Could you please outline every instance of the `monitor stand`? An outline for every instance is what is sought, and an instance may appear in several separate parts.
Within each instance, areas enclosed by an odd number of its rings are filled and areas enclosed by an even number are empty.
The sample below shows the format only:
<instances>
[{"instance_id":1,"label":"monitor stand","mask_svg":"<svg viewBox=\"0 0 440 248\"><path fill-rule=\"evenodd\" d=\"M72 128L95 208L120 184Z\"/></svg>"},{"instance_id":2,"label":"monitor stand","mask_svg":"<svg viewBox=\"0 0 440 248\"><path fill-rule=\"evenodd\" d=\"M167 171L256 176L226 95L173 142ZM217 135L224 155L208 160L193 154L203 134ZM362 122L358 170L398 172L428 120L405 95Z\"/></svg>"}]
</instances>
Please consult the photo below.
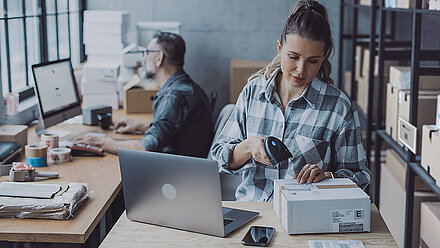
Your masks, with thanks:
<instances>
[{"instance_id":1,"label":"monitor stand","mask_svg":"<svg viewBox=\"0 0 440 248\"><path fill-rule=\"evenodd\" d=\"M60 139L69 135L70 133L71 135L71 131L63 130L48 130L43 127L41 123L43 122L40 120L39 120L36 126L36 132L38 136L41 136L43 134L48 134L57 135L59 138Z\"/></svg>"}]
</instances>

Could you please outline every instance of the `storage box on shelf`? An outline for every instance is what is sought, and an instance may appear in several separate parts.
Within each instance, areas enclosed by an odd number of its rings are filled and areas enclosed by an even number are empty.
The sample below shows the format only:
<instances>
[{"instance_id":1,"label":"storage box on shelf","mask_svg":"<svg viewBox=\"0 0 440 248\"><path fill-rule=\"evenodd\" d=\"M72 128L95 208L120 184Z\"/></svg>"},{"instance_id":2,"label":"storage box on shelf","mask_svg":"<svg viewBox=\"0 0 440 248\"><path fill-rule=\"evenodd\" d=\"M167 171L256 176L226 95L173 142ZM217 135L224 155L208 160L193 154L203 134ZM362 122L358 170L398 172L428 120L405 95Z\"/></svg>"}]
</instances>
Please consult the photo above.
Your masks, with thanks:
<instances>
[{"instance_id":1,"label":"storage box on shelf","mask_svg":"<svg viewBox=\"0 0 440 248\"><path fill-rule=\"evenodd\" d=\"M411 72L411 68L406 66L390 66L390 80L387 85L386 110L386 117L385 119L386 131L397 143L397 126L398 122L400 101L403 99L398 97L401 93L403 97L404 96L409 94ZM431 94L435 94L434 92L438 90L440 91L440 76L419 76L419 89L424 91L419 92L420 95ZM409 107L403 112L406 112L406 116L408 116ZM433 124L431 123L424 123L427 124ZM423 104L427 102L421 103Z\"/></svg>"},{"instance_id":2,"label":"storage box on shelf","mask_svg":"<svg viewBox=\"0 0 440 248\"><path fill-rule=\"evenodd\" d=\"M386 163L381 165L380 192L380 212L391 233L399 247L403 247L404 241L406 189L406 175L407 165L394 150L387 150ZM414 193L414 207L412 237L413 244L409 247L419 247L419 242L420 210L421 201L436 201L440 200L431 192L422 190L428 189L420 179L416 178L415 185L416 190Z\"/></svg>"},{"instance_id":3,"label":"storage box on shelf","mask_svg":"<svg viewBox=\"0 0 440 248\"><path fill-rule=\"evenodd\" d=\"M421 164L423 168L425 168L436 181L437 185L440 185L440 130L436 126L432 125L423 125L422 137L421 160Z\"/></svg>"},{"instance_id":4,"label":"storage box on shelf","mask_svg":"<svg viewBox=\"0 0 440 248\"><path fill-rule=\"evenodd\" d=\"M417 118L417 125L416 154L420 154L421 148L422 126L435 123L435 118L437 98L437 94L440 94L440 91L419 91L418 103ZM409 121L410 107L410 93L402 90L399 94L399 117L403 118L404 120Z\"/></svg>"},{"instance_id":5,"label":"storage box on shelf","mask_svg":"<svg viewBox=\"0 0 440 248\"><path fill-rule=\"evenodd\" d=\"M422 248L434 248L439 246L440 242L440 236L438 232L440 229L440 202L423 202L421 206L420 235L420 244Z\"/></svg>"}]
</instances>

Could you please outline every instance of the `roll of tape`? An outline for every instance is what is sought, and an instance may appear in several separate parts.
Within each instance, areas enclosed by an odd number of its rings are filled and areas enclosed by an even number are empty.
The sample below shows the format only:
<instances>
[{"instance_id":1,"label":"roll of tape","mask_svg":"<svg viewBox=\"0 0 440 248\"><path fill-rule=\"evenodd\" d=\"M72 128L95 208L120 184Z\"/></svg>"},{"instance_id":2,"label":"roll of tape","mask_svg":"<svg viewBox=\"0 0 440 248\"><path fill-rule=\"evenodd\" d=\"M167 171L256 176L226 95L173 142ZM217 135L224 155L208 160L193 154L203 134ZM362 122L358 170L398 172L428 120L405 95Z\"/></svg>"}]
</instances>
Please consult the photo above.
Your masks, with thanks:
<instances>
[{"instance_id":1,"label":"roll of tape","mask_svg":"<svg viewBox=\"0 0 440 248\"><path fill-rule=\"evenodd\" d=\"M49 150L49 157L51 162L56 163L61 163L72 160L71 159L71 149L67 148L55 148Z\"/></svg>"},{"instance_id":2,"label":"roll of tape","mask_svg":"<svg viewBox=\"0 0 440 248\"><path fill-rule=\"evenodd\" d=\"M35 167L42 167L47 166L47 156L43 156L45 157L26 157L26 164L31 165Z\"/></svg>"},{"instance_id":3,"label":"roll of tape","mask_svg":"<svg viewBox=\"0 0 440 248\"><path fill-rule=\"evenodd\" d=\"M41 137L42 144L46 144L48 148L49 149L54 148L58 148L59 146L59 136L54 134L49 134L49 133L47 134L42 134Z\"/></svg>"},{"instance_id":4,"label":"roll of tape","mask_svg":"<svg viewBox=\"0 0 440 248\"><path fill-rule=\"evenodd\" d=\"M26 145L25 148L25 156L28 157L36 158L45 157L47 156L47 147L48 146L39 144L37 145Z\"/></svg>"}]
</instances>

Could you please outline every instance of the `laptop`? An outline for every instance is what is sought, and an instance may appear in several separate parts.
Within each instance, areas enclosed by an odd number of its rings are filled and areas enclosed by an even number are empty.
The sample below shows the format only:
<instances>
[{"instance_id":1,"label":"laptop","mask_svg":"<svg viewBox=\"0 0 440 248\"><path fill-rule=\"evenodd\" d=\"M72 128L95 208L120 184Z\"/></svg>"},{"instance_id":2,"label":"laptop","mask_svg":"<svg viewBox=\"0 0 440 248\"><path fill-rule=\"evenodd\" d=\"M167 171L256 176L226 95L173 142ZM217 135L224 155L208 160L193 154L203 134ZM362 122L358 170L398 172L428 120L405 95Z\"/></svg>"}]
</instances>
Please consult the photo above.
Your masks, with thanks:
<instances>
[{"instance_id":1,"label":"laptop","mask_svg":"<svg viewBox=\"0 0 440 248\"><path fill-rule=\"evenodd\" d=\"M125 204L127 216L130 220L190 231L221 237L225 237L257 217L260 213L243 210L228 208L222 208L220 182L217 162L213 160L155 152L119 149L119 158Z\"/></svg>"}]
</instances>

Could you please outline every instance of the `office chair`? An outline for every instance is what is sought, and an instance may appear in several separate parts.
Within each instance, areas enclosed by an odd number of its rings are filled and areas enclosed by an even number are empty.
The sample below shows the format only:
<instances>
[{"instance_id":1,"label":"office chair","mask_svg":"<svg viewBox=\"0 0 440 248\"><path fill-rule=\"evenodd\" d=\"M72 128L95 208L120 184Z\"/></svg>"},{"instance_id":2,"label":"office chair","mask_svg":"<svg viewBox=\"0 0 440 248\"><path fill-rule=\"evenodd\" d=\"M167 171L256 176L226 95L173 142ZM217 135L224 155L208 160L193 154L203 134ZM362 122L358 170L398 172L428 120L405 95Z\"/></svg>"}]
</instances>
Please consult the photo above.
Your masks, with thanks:
<instances>
[{"instance_id":1,"label":"office chair","mask_svg":"<svg viewBox=\"0 0 440 248\"><path fill-rule=\"evenodd\" d=\"M220 175L221 190L222 196L222 200L227 201L236 201L235 194L236 189L241 182L241 175L233 175L222 173ZM223 107L216 121L214 131L215 131L213 141L211 147L220 134L226 123L232 114L235 106L235 104L228 104ZM209 154L207 158L212 159L210 154Z\"/></svg>"}]
</instances>

